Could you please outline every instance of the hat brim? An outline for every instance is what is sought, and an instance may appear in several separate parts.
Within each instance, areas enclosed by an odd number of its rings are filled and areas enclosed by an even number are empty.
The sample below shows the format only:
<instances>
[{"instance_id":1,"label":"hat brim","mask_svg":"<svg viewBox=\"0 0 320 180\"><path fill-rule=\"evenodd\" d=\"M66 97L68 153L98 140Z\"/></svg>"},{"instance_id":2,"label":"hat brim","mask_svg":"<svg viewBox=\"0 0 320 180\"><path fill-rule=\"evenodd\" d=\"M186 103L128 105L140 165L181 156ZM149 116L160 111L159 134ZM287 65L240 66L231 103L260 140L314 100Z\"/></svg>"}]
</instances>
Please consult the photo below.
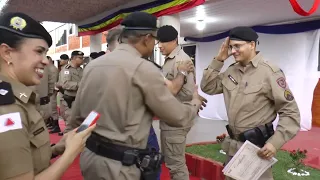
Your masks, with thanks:
<instances>
[{"instance_id":1,"label":"hat brim","mask_svg":"<svg viewBox=\"0 0 320 180\"><path fill-rule=\"evenodd\" d=\"M250 42L255 40L248 40L242 39L235 37L229 37L229 41L230 40L243 41Z\"/></svg>"}]
</instances>

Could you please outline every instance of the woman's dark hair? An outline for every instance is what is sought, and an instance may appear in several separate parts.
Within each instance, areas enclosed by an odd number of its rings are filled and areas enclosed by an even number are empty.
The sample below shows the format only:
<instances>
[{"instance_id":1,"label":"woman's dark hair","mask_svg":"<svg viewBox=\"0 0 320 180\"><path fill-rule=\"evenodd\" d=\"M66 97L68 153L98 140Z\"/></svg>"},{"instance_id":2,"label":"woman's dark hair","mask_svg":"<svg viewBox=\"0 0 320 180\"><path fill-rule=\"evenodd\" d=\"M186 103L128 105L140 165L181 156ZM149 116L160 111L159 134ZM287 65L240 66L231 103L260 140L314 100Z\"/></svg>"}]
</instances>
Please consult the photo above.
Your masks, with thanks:
<instances>
[{"instance_id":1,"label":"woman's dark hair","mask_svg":"<svg viewBox=\"0 0 320 180\"><path fill-rule=\"evenodd\" d=\"M18 49L20 46L24 39L25 38L21 36L6 30L2 29L0 29L0 44L4 43L11 47L12 48Z\"/></svg>"}]
</instances>

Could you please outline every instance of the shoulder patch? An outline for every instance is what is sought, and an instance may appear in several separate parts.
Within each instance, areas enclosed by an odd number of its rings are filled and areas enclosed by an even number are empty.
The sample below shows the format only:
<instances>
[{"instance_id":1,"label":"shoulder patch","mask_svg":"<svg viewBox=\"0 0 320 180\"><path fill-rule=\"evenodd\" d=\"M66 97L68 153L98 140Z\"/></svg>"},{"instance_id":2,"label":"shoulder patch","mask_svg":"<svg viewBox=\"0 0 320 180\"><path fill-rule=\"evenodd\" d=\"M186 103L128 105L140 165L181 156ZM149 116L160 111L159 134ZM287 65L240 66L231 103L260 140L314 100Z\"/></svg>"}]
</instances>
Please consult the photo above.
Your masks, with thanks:
<instances>
[{"instance_id":1,"label":"shoulder patch","mask_svg":"<svg viewBox=\"0 0 320 180\"><path fill-rule=\"evenodd\" d=\"M6 82L0 80L0 105L6 105L13 104L15 101L15 97L13 93L12 88L10 83Z\"/></svg>"},{"instance_id":2,"label":"shoulder patch","mask_svg":"<svg viewBox=\"0 0 320 180\"><path fill-rule=\"evenodd\" d=\"M67 69L68 69L72 66L69 64L64 67Z\"/></svg>"},{"instance_id":3,"label":"shoulder patch","mask_svg":"<svg viewBox=\"0 0 320 180\"><path fill-rule=\"evenodd\" d=\"M0 133L1 133L13 130L21 129L23 128L22 124L22 120L19 112L15 112L13 113L12 113L0 115L0 122L4 122L1 124L0 125Z\"/></svg>"},{"instance_id":4,"label":"shoulder patch","mask_svg":"<svg viewBox=\"0 0 320 180\"><path fill-rule=\"evenodd\" d=\"M282 70L277 66L273 64L268 61L264 61L264 65L265 64L270 68L271 68L273 72L278 72Z\"/></svg>"}]
</instances>

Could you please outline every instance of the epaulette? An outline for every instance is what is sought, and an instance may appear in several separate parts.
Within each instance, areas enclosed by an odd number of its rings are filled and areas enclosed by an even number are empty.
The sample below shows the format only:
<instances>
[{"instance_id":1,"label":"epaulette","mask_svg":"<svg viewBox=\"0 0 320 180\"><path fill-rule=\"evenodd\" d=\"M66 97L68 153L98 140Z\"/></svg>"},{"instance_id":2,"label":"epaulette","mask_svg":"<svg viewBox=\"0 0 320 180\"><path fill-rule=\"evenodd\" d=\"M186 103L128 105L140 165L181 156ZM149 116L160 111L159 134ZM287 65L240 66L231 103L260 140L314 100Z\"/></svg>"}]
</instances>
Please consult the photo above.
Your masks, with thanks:
<instances>
[{"instance_id":1,"label":"epaulette","mask_svg":"<svg viewBox=\"0 0 320 180\"><path fill-rule=\"evenodd\" d=\"M72 66L69 64L68 64L64 67L67 69L68 69Z\"/></svg>"},{"instance_id":2,"label":"epaulette","mask_svg":"<svg viewBox=\"0 0 320 180\"><path fill-rule=\"evenodd\" d=\"M279 67L273 64L268 61L264 61L264 64L268 65L267 66L271 68L274 73L281 71L282 71Z\"/></svg>"},{"instance_id":3,"label":"epaulette","mask_svg":"<svg viewBox=\"0 0 320 180\"><path fill-rule=\"evenodd\" d=\"M6 82L0 80L0 105L7 105L15 103L15 97L13 93L12 88L10 83Z\"/></svg>"},{"instance_id":4,"label":"epaulette","mask_svg":"<svg viewBox=\"0 0 320 180\"><path fill-rule=\"evenodd\" d=\"M229 67L233 66L234 65L238 63L236 62L234 63L232 63Z\"/></svg>"}]
</instances>

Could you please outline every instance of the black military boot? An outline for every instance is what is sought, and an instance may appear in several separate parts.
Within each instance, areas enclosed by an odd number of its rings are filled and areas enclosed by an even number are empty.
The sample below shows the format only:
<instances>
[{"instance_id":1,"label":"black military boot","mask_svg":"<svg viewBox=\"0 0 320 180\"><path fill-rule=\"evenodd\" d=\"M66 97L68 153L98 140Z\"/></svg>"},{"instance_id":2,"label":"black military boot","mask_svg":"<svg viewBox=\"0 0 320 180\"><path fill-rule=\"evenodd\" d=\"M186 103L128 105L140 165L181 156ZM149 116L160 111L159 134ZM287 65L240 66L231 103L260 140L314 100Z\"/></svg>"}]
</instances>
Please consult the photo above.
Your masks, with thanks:
<instances>
[{"instance_id":1,"label":"black military boot","mask_svg":"<svg viewBox=\"0 0 320 180\"><path fill-rule=\"evenodd\" d=\"M59 126L59 121L58 120L54 120L53 123L52 130L51 128L50 134L56 133L60 133L61 131L60 127Z\"/></svg>"},{"instance_id":2,"label":"black military boot","mask_svg":"<svg viewBox=\"0 0 320 180\"><path fill-rule=\"evenodd\" d=\"M53 118L51 117L49 117L46 125L48 129L51 129L53 125Z\"/></svg>"}]
</instances>

